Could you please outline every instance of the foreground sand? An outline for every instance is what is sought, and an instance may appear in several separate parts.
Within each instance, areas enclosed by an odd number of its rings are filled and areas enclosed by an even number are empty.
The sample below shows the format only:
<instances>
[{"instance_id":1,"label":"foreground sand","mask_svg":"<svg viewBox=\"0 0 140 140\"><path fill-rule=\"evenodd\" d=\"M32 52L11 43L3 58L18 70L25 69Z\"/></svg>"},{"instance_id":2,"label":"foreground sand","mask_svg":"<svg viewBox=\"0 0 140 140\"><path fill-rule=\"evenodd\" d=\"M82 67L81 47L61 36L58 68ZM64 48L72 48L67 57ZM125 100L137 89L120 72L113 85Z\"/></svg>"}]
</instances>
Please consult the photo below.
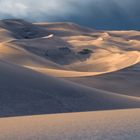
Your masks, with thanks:
<instances>
[{"instance_id":1,"label":"foreground sand","mask_svg":"<svg viewBox=\"0 0 140 140\"><path fill-rule=\"evenodd\" d=\"M140 109L134 109L132 110L125 110L103 111L96 112L78 113L67 114L51 115L33 116L25 117L5 118L1 118L0 121L0 134L0 140L139 140L140 136Z\"/></svg>"}]
</instances>

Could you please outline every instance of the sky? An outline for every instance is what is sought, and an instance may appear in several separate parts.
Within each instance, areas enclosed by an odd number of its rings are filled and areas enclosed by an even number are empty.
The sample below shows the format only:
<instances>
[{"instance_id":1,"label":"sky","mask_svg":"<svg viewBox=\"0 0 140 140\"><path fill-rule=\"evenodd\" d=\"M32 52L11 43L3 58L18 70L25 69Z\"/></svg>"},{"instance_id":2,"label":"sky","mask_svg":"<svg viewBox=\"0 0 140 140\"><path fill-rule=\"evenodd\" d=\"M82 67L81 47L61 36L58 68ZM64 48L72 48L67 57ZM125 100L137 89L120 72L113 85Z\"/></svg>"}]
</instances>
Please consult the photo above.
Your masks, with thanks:
<instances>
[{"instance_id":1,"label":"sky","mask_svg":"<svg viewBox=\"0 0 140 140\"><path fill-rule=\"evenodd\" d=\"M128 29L133 29L140 30L140 0L0 0L0 19L15 18L19 18L34 22L51 21L67 21L74 22L79 24L97 29L109 29L111 30L116 29L121 30Z\"/></svg>"}]
</instances>

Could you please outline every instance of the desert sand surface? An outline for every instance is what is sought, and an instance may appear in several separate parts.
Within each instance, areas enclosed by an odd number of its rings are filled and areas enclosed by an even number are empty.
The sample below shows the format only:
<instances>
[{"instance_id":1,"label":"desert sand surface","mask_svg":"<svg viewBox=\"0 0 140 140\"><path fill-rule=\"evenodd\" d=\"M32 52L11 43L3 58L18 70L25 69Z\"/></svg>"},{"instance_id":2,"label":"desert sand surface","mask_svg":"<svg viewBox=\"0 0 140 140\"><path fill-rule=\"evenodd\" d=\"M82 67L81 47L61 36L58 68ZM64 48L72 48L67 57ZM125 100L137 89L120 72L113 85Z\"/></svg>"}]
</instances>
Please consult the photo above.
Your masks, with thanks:
<instances>
[{"instance_id":1,"label":"desert sand surface","mask_svg":"<svg viewBox=\"0 0 140 140\"><path fill-rule=\"evenodd\" d=\"M44 28L44 24L40 24L34 25L27 23L24 21L9 21L5 20L1 26L11 32L11 34L15 34L7 41L2 42L0 46L3 48L1 57L6 60L12 62L18 63L23 66L45 74L47 74L58 77L81 77L98 75L112 72L137 64L140 60L140 54L139 50L137 46L139 45L139 41L133 43L132 40L128 41L128 38L121 34L120 33L120 37L114 37L114 33L97 31L91 30L89 33L89 29L85 29L77 25L68 23L61 23L51 24L45 24L46 26ZM58 31L62 34L64 33L60 31L67 30L67 32L72 31L76 35L68 35L62 36L56 33L56 34L51 31L54 26L53 30ZM8 26L10 22L16 29L12 29ZM134 33L132 30L132 36ZM23 56L21 60L21 55ZM79 33L77 36L77 32ZM18 23L23 22L20 24ZM22 31L20 30L25 29Z\"/></svg>"},{"instance_id":2,"label":"desert sand surface","mask_svg":"<svg viewBox=\"0 0 140 140\"><path fill-rule=\"evenodd\" d=\"M0 125L5 126L0 129L0 140L20 140L24 139L55 140L60 139L64 140L77 139L89 140L93 139L116 139L114 140L131 139L138 140L139 136L139 128L140 88L140 32L132 30L128 31L101 31L88 28L72 23L63 22L51 23L47 22L43 23L30 23L26 21L18 19L8 19L0 21L0 118ZM69 124L69 119L73 123ZM14 118L5 118L7 117L16 117ZM112 124L109 128L108 124ZM122 130L125 134L123 135Z\"/></svg>"},{"instance_id":3,"label":"desert sand surface","mask_svg":"<svg viewBox=\"0 0 140 140\"><path fill-rule=\"evenodd\" d=\"M70 112L88 111L97 110L117 109L130 108L138 108L140 105L140 98L113 93L104 91L97 89L91 88L77 84L64 80L59 79L41 74L33 71L29 69L23 68L10 63L4 61L0 61L0 68L1 66L0 73L1 76L0 81L0 86L1 100L0 105L1 109L0 114L1 117L12 116L25 115L40 114L44 114Z\"/></svg>"},{"instance_id":4,"label":"desert sand surface","mask_svg":"<svg viewBox=\"0 0 140 140\"><path fill-rule=\"evenodd\" d=\"M104 75L93 76L87 77L78 77L70 78L68 79L74 82L79 83L86 85L90 87L94 87L100 89L109 91L114 92L118 92L116 93L122 94L134 96L140 97L140 88L139 83L140 85L139 77L140 63L139 63L135 65L116 72L109 73Z\"/></svg>"},{"instance_id":5,"label":"desert sand surface","mask_svg":"<svg viewBox=\"0 0 140 140\"><path fill-rule=\"evenodd\" d=\"M4 127L0 127L0 139L3 140L126 140L139 140L140 136L140 109L133 109L131 110L126 110L104 111L95 112L77 113L60 114L56 115L46 115L34 116L24 117L4 118L0 119L0 125Z\"/></svg>"}]
</instances>

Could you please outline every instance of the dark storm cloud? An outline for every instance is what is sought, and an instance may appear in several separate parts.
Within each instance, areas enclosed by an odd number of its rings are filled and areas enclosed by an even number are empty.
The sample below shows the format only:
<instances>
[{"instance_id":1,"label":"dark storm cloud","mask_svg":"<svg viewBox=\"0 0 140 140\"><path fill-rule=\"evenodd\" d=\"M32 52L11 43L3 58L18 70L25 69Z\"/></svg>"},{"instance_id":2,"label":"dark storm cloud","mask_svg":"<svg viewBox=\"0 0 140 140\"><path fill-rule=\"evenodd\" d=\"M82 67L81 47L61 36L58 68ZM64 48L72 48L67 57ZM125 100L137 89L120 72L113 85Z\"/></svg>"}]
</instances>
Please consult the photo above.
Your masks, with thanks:
<instances>
[{"instance_id":1,"label":"dark storm cloud","mask_svg":"<svg viewBox=\"0 0 140 140\"><path fill-rule=\"evenodd\" d=\"M100 29L139 29L140 31L140 0L41 0L37 1L33 0L0 0L0 17L1 19L6 18L22 18L27 19L33 21L69 21L76 22L80 24Z\"/></svg>"}]
</instances>

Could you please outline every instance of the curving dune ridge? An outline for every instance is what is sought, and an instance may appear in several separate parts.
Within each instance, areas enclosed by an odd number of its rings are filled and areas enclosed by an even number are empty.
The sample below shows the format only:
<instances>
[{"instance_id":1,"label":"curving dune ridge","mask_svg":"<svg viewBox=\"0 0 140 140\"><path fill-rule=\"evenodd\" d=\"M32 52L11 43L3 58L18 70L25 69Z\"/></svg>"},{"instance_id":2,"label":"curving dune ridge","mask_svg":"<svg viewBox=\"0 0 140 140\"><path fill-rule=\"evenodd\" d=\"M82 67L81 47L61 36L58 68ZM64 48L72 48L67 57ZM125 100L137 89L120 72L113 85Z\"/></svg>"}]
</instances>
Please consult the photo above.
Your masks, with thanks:
<instances>
[{"instance_id":1,"label":"curving dune ridge","mask_svg":"<svg viewBox=\"0 0 140 140\"><path fill-rule=\"evenodd\" d=\"M109 33L94 30L89 32L85 29L74 24L60 23L55 24L51 26L51 23L47 24L38 24L33 25L29 23L18 20L19 21L11 21L5 20L7 21L1 21L2 25L6 31L6 27L10 34L19 34L20 30L24 29L21 39L17 38L13 35L10 39L1 43L0 47L4 49L0 50L2 54L1 57L6 60L28 68L32 69L41 73L59 77L80 77L98 75L107 73L119 70L131 66L140 62L140 54L139 49L135 48L136 44L132 44L124 35L116 36L111 32L107 32ZM73 32L76 35L67 35L63 36L63 26L64 30L68 29L67 31L74 29ZM56 31L60 31L61 35L53 34L52 29ZM15 26L15 30L9 27L9 23ZM19 27L16 25L21 22ZM131 51L129 50L131 45ZM22 54L22 60L20 59ZM139 45L139 42L136 43ZM79 33L77 36L77 32Z\"/></svg>"}]
</instances>

